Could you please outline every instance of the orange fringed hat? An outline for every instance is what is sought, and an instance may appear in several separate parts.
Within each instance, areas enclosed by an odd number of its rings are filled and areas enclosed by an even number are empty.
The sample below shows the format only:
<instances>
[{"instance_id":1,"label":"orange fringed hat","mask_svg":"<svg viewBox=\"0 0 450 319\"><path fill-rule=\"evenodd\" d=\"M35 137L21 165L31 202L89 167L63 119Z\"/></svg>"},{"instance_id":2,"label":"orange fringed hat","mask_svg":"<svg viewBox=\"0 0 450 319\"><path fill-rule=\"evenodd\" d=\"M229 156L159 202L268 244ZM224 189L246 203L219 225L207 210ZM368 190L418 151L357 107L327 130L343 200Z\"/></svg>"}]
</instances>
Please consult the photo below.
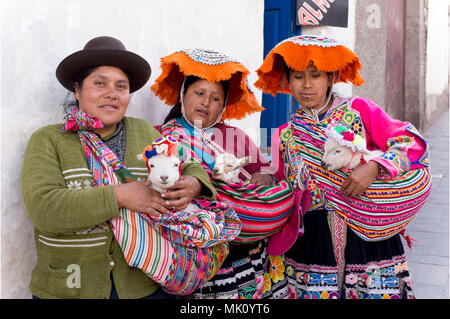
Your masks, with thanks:
<instances>
[{"instance_id":1,"label":"orange fringed hat","mask_svg":"<svg viewBox=\"0 0 450 319\"><path fill-rule=\"evenodd\" d=\"M169 105L175 105L178 101L180 92L185 76L196 76L207 80L210 82L216 82L229 80L226 109L222 115L222 120L231 119L241 119L254 112L260 112L265 109L258 102L252 91L248 87L246 77L250 72L240 63L223 54L215 51L199 49L189 49L173 53L165 57L161 58L161 68L162 72L151 87L151 90L161 99Z\"/></svg>"},{"instance_id":2,"label":"orange fringed hat","mask_svg":"<svg viewBox=\"0 0 450 319\"><path fill-rule=\"evenodd\" d=\"M259 79L255 82L255 86L265 92L274 96L278 93L292 93L286 82L286 71L284 67L283 60L288 67L297 71L305 71L309 64L313 63L319 70L327 72L335 72L335 83L342 82L346 83L350 82L357 86L363 85L364 81L359 72L362 68L359 57L339 41L323 37L309 36L295 36L282 41L269 52L260 68L256 71Z\"/></svg>"}]
</instances>

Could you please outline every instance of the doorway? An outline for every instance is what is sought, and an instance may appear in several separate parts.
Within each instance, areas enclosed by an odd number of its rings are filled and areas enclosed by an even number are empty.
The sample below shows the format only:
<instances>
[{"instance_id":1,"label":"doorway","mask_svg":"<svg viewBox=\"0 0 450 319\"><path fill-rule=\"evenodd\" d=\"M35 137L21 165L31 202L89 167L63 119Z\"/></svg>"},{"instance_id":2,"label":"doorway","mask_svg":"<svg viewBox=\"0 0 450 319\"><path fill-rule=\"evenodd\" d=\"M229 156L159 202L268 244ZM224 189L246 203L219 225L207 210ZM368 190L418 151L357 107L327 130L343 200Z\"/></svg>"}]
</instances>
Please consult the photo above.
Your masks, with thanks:
<instances>
[{"instance_id":1,"label":"doorway","mask_svg":"<svg viewBox=\"0 0 450 319\"><path fill-rule=\"evenodd\" d=\"M264 59L275 45L281 41L292 36L301 34L301 28L296 25L296 0L265 0L264 19ZM265 109L261 114L260 126L261 132L261 150L265 153L270 153L271 140L272 132L278 127L287 122L290 117L297 109L295 101L288 94L279 94L275 97L269 94L263 94L262 99L262 105Z\"/></svg>"}]
</instances>

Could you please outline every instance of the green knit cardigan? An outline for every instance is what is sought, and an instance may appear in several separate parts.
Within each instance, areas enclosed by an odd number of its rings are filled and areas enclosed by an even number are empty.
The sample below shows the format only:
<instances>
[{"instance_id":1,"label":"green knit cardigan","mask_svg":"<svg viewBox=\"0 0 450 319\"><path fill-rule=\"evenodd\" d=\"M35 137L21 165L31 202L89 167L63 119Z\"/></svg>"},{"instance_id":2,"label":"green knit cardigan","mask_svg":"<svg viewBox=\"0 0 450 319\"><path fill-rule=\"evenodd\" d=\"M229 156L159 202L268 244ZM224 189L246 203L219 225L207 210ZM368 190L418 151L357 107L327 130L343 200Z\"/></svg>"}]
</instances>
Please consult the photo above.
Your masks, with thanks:
<instances>
[{"instance_id":1,"label":"green knit cardigan","mask_svg":"<svg viewBox=\"0 0 450 319\"><path fill-rule=\"evenodd\" d=\"M21 187L25 207L35 227L35 240L37 252L37 264L33 270L30 286L31 293L41 298L109 298L111 290L111 282L110 275L112 274L119 298L140 298L151 294L158 288L157 284L138 269L128 266L107 222L111 218L120 217L113 186L95 187L92 173L89 169L77 133L61 131L62 124L45 126L34 132L30 139L24 155L21 176ZM124 164L138 179L145 180L147 176L147 170L143 161L139 161L136 156L148 145L161 136L148 122L140 119L125 117L124 122L126 133L126 150ZM207 174L199 164L185 163L182 166L183 175L195 176L202 184L204 198L215 201L216 193Z\"/></svg>"}]
</instances>

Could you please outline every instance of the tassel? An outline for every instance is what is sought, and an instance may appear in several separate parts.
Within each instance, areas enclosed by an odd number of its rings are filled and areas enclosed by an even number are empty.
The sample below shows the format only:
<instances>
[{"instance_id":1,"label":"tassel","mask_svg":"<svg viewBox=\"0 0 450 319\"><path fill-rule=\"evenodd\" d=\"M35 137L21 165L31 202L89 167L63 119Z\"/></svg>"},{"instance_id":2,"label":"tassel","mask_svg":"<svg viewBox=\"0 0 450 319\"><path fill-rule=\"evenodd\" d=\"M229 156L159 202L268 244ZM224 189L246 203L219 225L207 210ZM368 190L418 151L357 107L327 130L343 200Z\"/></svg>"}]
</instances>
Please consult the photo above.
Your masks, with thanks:
<instances>
[{"instance_id":1,"label":"tassel","mask_svg":"<svg viewBox=\"0 0 450 319\"><path fill-rule=\"evenodd\" d=\"M412 250L412 241L416 242L418 241L412 238L408 235L406 235L406 229L402 229L400 232L400 235L402 235L404 239L405 239L410 250Z\"/></svg>"},{"instance_id":2,"label":"tassel","mask_svg":"<svg viewBox=\"0 0 450 319\"><path fill-rule=\"evenodd\" d=\"M361 155L360 162L361 165L363 165L367 163L367 161L365 160L363 155Z\"/></svg>"}]
</instances>

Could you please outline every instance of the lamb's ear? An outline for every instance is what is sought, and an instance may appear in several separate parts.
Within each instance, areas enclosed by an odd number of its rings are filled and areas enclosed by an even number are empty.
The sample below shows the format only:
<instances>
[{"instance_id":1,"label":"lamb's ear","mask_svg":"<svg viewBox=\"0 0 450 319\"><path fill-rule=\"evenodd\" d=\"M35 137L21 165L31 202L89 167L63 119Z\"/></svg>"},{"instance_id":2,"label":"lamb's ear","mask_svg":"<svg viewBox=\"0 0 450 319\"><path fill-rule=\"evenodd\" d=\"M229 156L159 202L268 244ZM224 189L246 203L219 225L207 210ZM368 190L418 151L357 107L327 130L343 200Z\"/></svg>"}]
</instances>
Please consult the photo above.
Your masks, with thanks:
<instances>
[{"instance_id":1,"label":"lamb's ear","mask_svg":"<svg viewBox=\"0 0 450 319\"><path fill-rule=\"evenodd\" d=\"M250 163L251 163L252 159L252 157L250 156L246 156L246 157L239 159L238 158L238 163L237 167L241 167L245 166Z\"/></svg>"},{"instance_id":2,"label":"lamb's ear","mask_svg":"<svg viewBox=\"0 0 450 319\"><path fill-rule=\"evenodd\" d=\"M142 154L139 154L136 156L138 160L140 160L144 161L143 156Z\"/></svg>"}]
</instances>

